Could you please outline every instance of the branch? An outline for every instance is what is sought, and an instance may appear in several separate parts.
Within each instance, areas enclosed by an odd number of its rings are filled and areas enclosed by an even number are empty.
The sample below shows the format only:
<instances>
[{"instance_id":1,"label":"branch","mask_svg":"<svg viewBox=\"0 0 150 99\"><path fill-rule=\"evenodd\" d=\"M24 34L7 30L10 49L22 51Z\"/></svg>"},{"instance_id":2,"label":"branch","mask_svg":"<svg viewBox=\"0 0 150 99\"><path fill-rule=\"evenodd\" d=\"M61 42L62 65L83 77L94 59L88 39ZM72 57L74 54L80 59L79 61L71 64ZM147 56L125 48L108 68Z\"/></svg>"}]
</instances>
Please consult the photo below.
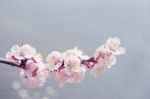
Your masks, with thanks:
<instances>
[{"instance_id":1,"label":"branch","mask_svg":"<svg viewBox=\"0 0 150 99\"><path fill-rule=\"evenodd\" d=\"M12 62L12 61L7 60L3 58L0 58L0 63L3 64L10 65L10 66L22 68L21 64Z\"/></svg>"}]
</instances>

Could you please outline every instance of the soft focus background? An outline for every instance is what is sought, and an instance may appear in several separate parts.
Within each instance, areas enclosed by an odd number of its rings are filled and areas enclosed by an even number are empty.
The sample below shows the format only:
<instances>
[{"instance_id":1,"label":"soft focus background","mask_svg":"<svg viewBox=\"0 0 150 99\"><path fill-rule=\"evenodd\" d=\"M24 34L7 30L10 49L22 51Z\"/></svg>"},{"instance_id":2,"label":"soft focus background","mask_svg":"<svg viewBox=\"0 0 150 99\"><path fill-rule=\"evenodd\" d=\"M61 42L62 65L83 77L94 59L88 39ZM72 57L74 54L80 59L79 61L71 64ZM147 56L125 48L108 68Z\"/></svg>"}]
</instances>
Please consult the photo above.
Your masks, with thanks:
<instances>
[{"instance_id":1,"label":"soft focus background","mask_svg":"<svg viewBox=\"0 0 150 99\"><path fill-rule=\"evenodd\" d=\"M0 64L0 99L42 99L150 99L150 44L149 46L150 38L150 0L0 0L0 56L5 58L5 53L9 50L12 45L16 44L20 44L21 42L25 42L29 43L35 47L40 52L46 57L47 54L54 50L63 51L77 46L83 49L88 55L92 56L96 48L105 43L106 39L112 36L116 36L121 38L123 46L127 49L127 53L123 56L119 56L117 64L111 69L107 71L104 75L94 78L87 73L84 81L78 84L69 84L62 88L59 88L58 83L50 79L43 88L39 89L29 89L24 86L20 81L19 74L20 70L16 68L9 67L9 66Z\"/></svg>"}]
</instances>

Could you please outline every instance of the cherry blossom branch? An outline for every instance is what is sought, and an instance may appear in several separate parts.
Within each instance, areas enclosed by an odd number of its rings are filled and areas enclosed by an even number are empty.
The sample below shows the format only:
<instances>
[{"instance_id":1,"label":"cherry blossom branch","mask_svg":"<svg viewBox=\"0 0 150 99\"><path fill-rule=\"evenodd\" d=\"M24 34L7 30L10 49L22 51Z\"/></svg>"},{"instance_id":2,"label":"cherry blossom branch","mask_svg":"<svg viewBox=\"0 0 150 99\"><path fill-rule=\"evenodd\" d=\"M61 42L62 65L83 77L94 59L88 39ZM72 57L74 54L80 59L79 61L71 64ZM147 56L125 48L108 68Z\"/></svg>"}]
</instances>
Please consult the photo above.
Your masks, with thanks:
<instances>
[{"instance_id":1,"label":"cherry blossom branch","mask_svg":"<svg viewBox=\"0 0 150 99\"><path fill-rule=\"evenodd\" d=\"M21 68L20 65L20 64L15 63L6 59L2 58L0 58L0 63L12 66Z\"/></svg>"},{"instance_id":2,"label":"cherry blossom branch","mask_svg":"<svg viewBox=\"0 0 150 99\"><path fill-rule=\"evenodd\" d=\"M0 63L3 64L10 65L11 66L20 68L25 69L25 65L27 61L27 59L20 60L22 61L19 63L8 60L9 59L0 58Z\"/></svg>"},{"instance_id":3,"label":"cherry blossom branch","mask_svg":"<svg viewBox=\"0 0 150 99\"><path fill-rule=\"evenodd\" d=\"M52 52L47 56L45 60L44 60L42 55L36 52L36 49L29 45L30 44L14 45L6 55L6 59L0 58L0 63L3 64L9 65L15 67L21 68L21 72L20 74L23 81L26 85L33 88L36 87L41 87L46 81L49 76L53 79L57 81L58 81L60 86L64 86L67 83L77 83L83 80L85 74L87 70L89 70L91 75L95 76L95 77L102 74L109 68L116 63L116 58L117 56L125 53L125 48L121 47L120 48L121 43L120 39L115 37L116 38L109 38L104 45L100 46L96 51L93 56L94 57L89 58L88 56L83 54L83 51L77 48L71 49L66 51L62 53L57 51Z\"/></svg>"},{"instance_id":4,"label":"cherry blossom branch","mask_svg":"<svg viewBox=\"0 0 150 99\"><path fill-rule=\"evenodd\" d=\"M82 60L81 63L82 64L83 64L88 68L90 69L93 68L96 63L96 60L95 62L94 57L92 57L86 60Z\"/></svg>"},{"instance_id":5,"label":"cherry blossom branch","mask_svg":"<svg viewBox=\"0 0 150 99\"><path fill-rule=\"evenodd\" d=\"M12 61L2 58L0 58L0 63L3 64L9 65L15 67L21 68L24 69L24 67L27 61L27 59L25 60L21 60L21 63L16 63ZM96 62L93 57L91 58L86 60L82 60L81 63L82 64L86 66L87 66L87 68L92 68L92 66L94 66L95 61ZM64 68L64 64L63 62L60 68L60 69L63 68ZM91 66L91 67L90 67L90 66Z\"/></svg>"}]
</instances>

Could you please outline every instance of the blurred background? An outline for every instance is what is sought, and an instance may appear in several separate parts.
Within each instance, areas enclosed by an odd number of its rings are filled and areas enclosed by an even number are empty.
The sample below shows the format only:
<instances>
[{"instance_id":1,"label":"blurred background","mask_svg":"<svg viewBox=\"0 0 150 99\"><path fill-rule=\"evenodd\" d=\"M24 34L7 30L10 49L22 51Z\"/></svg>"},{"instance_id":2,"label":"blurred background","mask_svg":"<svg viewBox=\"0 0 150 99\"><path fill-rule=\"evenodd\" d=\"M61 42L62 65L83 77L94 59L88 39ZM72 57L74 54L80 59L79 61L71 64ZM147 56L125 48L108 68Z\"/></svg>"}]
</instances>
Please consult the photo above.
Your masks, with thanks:
<instances>
[{"instance_id":1,"label":"blurred background","mask_svg":"<svg viewBox=\"0 0 150 99\"><path fill-rule=\"evenodd\" d=\"M94 78L87 73L84 81L78 84L69 84L62 88L59 88L58 83L50 79L47 82L44 87L40 88L33 89L29 89L23 85L20 81L19 74L20 70L17 68L13 68L6 65L0 64L0 99L59 99L150 99L150 44L149 46L150 38L150 0L0 0L0 56L5 58L5 53L9 50L12 45L21 43L26 42L37 48L37 50L45 56L54 50L63 51L77 46L85 51L86 54L92 56L95 51L100 45L104 44L107 38L116 36L121 38L122 44L127 50L126 54L118 57L118 62L113 68L109 70L104 74L96 78Z\"/></svg>"}]
</instances>

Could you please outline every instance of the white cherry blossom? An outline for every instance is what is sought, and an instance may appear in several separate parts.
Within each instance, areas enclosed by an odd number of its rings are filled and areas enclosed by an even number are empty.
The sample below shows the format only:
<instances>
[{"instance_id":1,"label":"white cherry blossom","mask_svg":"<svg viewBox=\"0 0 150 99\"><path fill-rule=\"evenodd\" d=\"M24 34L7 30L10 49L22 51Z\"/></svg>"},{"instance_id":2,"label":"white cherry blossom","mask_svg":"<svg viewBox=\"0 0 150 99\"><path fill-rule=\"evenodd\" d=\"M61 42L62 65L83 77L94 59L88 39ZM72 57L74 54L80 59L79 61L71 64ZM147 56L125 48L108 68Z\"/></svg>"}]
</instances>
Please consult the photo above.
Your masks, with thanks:
<instances>
[{"instance_id":1,"label":"white cherry blossom","mask_svg":"<svg viewBox=\"0 0 150 99\"><path fill-rule=\"evenodd\" d=\"M53 70L57 70L62 64L63 59L62 54L56 51L55 51L51 53L47 56L46 61L49 68L49 69L53 71Z\"/></svg>"},{"instance_id":2,"label":"white cherry blossom","mask_svg":"<svg viewBox=\"0 0 150 99\"><path fill-rule=\"evenodd\" d=\"M80 49L78 49L78 47L73 48L75 49L66 50L68 51L64 52L64 57L71 57L75 56L80 57L83 55L83 51Z\"/></svg>"},{"instance_id":3,"label":"white cherry blossom","mask_svg":"<svg viewBox=\"0 0 150 99\"><path fill-rule=\"evenodd\" d=\"M80 69L81 65L80 67L81 62L79 58L77 57L69 57L65 59L64 64L65 67L70 69L71 71L76 72L80 71Z\"/></svg>"},{"instance_id":4,"label":"white cherry blossom","mask_svg":"<svg viewBox=\"0 0 150 99\"><path fill-rule=\"evenodd\" d=\"M21 62L19 61L23 59L28 59L34 57L36 54L36 49L32 47L28 44L24 44L20 46L18 45L16 45L12 46L11 51L6 54L6 58L9 60L17 62Z\"/></svg>"},{"instance_id":5,"label":"white cherry blossom","mask_svg":"<svg viewBox=\"0 0 150 99\"><path fill-rule=\"evenodd\" d=\"M108 50L111 51L114 55L118 55L123 54L126 52L125 48L121 47L120 48L121 42L121 40L119 38L115 37L114 38L110 38L107 40L105 45Z\"/></svg>"}]
</instances>

